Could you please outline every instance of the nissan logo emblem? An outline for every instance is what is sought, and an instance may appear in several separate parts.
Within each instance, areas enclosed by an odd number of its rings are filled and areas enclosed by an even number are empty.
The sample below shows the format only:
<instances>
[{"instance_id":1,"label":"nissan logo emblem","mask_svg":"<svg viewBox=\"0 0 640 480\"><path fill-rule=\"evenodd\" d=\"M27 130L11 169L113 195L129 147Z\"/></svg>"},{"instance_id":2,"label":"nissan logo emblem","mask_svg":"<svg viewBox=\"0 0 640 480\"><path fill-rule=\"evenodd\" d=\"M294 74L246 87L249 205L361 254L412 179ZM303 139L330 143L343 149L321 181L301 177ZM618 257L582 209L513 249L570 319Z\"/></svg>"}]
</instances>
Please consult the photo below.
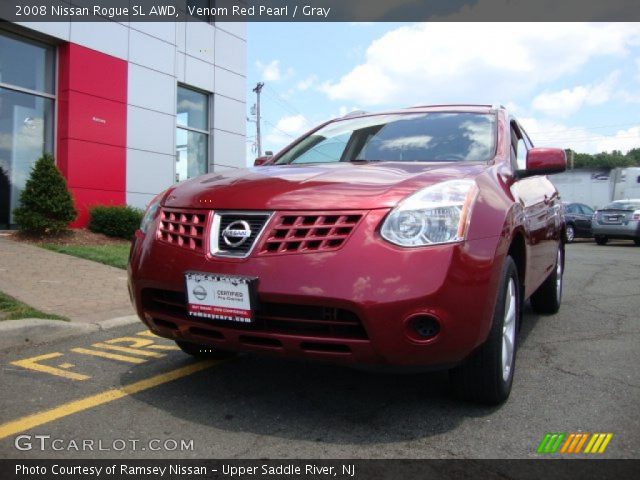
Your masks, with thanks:
<instances>
[{"instance_id":1,"label":"nissan logo emblem","mask_svg":"<svg viewBox=\"0 0 640 480\"><path fill-rule=\"evenodd\" d=\"M201 300L201 301L205 299L207 295L207 293L205 289L201 285L197 285L193 290L192 292L196 299Z\"/></svg>"},{"instance_id":2,"label":"nissan logo emblem","mask_svg":"<svg viewBox=\"0 0 640 480\"><path fill-rule=\"evenodd\" d=\"M243 220L237 220L228 225L222 232L222 238L227 245L231 247L238 247L245 243L251 236L252 232L249 223Z\"/></svg>"}]
</instances>

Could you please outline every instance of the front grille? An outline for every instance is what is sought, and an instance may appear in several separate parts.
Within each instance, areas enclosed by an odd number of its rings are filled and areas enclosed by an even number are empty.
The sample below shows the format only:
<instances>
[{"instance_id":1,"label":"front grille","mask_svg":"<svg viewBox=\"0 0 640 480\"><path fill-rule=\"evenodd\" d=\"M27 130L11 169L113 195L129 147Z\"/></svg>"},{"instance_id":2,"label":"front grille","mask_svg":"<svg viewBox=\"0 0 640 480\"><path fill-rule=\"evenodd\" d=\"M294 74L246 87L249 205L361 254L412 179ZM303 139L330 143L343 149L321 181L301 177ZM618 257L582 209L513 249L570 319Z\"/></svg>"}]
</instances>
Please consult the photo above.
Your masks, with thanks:
<instances>
[{"instance_id":1,"label":"front grille","mask_svg":"<svg viewBox=\"0 0 640 480\"><path fill-rule=\"evenodd\" d=\"M331 251L340 248L347 240L363 216L363 212L338 212L321 214L280 214L275 220L260 250L258 255L280 254L306 252Z\"/></svg>"},{"instance_id":2,"label":"front grille","mask_svg":"<svg viewBox=\"0 0 640 480\"><path fill-rule=\"evenodd\" d=\"M212 246L212 253L219 256L240 257L240 258L248 256L251 251L253 246L263 230L271 215L270 213L234 212L217 212L214 216L214 231L212 235L216 240ZM250 234L245 238L239 236L235 237L229 234L234 231L245 231Z\"/></svg>"},{"instance_id":3,"label":"front grille","mask_svg":"<svg viewBox=\"0 0 640 480\"><path fill-rule=\"evenodd\" d=\"M152 316L156 314L188 320L192 322L211 326L244 330L317 336L331 338L343 338L368 339L367 334L357 314L347 309L331 307L302 305L268 302L261 302L253 323L247 324L225 321L219 321L190 316L187 312L187 302L185 293L158 289L144 289L142 293L143 310Z\"/></svg>"},{"instance_id":4,"label":"front grille","mask_svg":"<svg viewBox=\"0 0 640 480\"><path fill-rule=\"evenodd\" d=\"M160 221L158 229L158 238L162 241L177 246L199 252L204 252L204 238L207 216L207 212L178 209L171 209L163 208L160 214Z\"/></svg>"}]
</instances>

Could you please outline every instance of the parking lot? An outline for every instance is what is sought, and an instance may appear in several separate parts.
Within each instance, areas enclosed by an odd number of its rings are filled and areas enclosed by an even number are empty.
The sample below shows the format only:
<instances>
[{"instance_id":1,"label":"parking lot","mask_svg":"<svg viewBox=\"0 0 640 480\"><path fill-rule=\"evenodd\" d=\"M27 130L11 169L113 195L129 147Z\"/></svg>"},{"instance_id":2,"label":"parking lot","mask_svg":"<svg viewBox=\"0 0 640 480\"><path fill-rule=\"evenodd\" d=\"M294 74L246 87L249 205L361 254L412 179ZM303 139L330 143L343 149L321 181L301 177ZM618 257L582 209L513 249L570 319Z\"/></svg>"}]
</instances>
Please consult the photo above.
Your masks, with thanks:
<instances>
[{"instance_id":1,"label":"parking lot","mask_svg":"<svg viewBox=\"0 0 640 480\"><path fill-rule=\"evenodd\" d=\"M243 355L227 362L196 362L176 349L171 342L149 335L141 324L2 353L0 380L0 457L7 458L440 458L535 458L538 445L547 432L612 433L611 441L598 458L640 458L640 249L631 242L612 242L602 248L587 240L568 245L564 300L559 315L540 317L526 310L511 399L500 408L488 408L453 400L448 393L448 377L445 372L393 374Z\"/></svg>"}]
</instances>

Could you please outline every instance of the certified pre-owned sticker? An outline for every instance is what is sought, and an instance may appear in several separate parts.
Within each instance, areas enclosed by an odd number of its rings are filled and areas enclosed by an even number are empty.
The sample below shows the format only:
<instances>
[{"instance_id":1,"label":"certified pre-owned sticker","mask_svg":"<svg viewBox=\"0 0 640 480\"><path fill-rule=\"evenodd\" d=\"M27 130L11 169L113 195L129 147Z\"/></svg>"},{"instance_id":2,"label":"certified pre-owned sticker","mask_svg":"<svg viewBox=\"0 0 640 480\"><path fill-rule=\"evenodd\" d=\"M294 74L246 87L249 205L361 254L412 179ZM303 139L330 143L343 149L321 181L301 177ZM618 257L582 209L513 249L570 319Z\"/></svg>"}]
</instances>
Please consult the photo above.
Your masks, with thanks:
<instances>
[{"instance_id":1,"label":"certified pre-owned sticker","mask_svg":"<svg viewBox=\"0 0 640 480\"><path fill-rule=\"evenodd\" d=\"M190 315L218 320L224 320L248 323L252 321L252 311L251 286L253 279L237 276L226 276L211 274L190 272L185 275L188 295L188 311Z\"/></svg>"}]
</instances>

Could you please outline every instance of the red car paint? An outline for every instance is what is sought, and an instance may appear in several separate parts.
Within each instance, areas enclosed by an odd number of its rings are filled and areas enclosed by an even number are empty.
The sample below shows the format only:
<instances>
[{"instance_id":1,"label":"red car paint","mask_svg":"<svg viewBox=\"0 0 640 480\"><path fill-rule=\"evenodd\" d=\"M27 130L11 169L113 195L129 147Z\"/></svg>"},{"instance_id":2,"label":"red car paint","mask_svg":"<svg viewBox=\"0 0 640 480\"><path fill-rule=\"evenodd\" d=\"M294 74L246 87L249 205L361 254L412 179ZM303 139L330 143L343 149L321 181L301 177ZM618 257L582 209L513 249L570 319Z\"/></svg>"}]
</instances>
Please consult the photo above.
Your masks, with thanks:
<instances>
[{"instance_id":1,"label":"red car paint","mask_svg":"<svg viewBox=\"0 0 640 480\"><path fill-rule=\"evenodd\" d=\"M487 162L432 164L419 162L341 163L287 166L273 165L282 153L263 166L247 170L208 174L177 185L162 194L161 208L203 213L205 223L196 249L183 248L160 239L157 214L146 235L139 230L133 240L129 269L129 289L139 317L154 332L164 337L235 351L251 351L283 356L355 363L428 366L457 364L488 338L504 259L509 252L516 259L525 298L529 297L552 272L563 236L563 223L557 191L544 174L562 170L564 159L555 149L529 149L528 170L519 171L511 157L511 134L519 127L503 108L476 106L417 107L399 112L491 112L497 114L496 155ZM192 317L186 313L185 280L186 271L257 277L259 302L289 320L299 314L299 323L304 327L307 313L320 309L327 322L352 322L355 317L358 325L344 335L331 330L320 334L269 327L271 320L249 326ZM379 230L388 213L410 194L443 181L464 178L474 179L479 192L471 208L466 238L459 242L410 248L397 246L383 239ZM268 253L265 246L278 216L333 215L340 220L358 222L344 242L331 251L301 251ZM207 253L213 211L266 211L275 212L248 258L224 258ZM439 321L438 334L423 339L411 326L411 318L425 314ZM324 319L313 317L312 322L321 323Z\"/></svg>"}]
</instances>

